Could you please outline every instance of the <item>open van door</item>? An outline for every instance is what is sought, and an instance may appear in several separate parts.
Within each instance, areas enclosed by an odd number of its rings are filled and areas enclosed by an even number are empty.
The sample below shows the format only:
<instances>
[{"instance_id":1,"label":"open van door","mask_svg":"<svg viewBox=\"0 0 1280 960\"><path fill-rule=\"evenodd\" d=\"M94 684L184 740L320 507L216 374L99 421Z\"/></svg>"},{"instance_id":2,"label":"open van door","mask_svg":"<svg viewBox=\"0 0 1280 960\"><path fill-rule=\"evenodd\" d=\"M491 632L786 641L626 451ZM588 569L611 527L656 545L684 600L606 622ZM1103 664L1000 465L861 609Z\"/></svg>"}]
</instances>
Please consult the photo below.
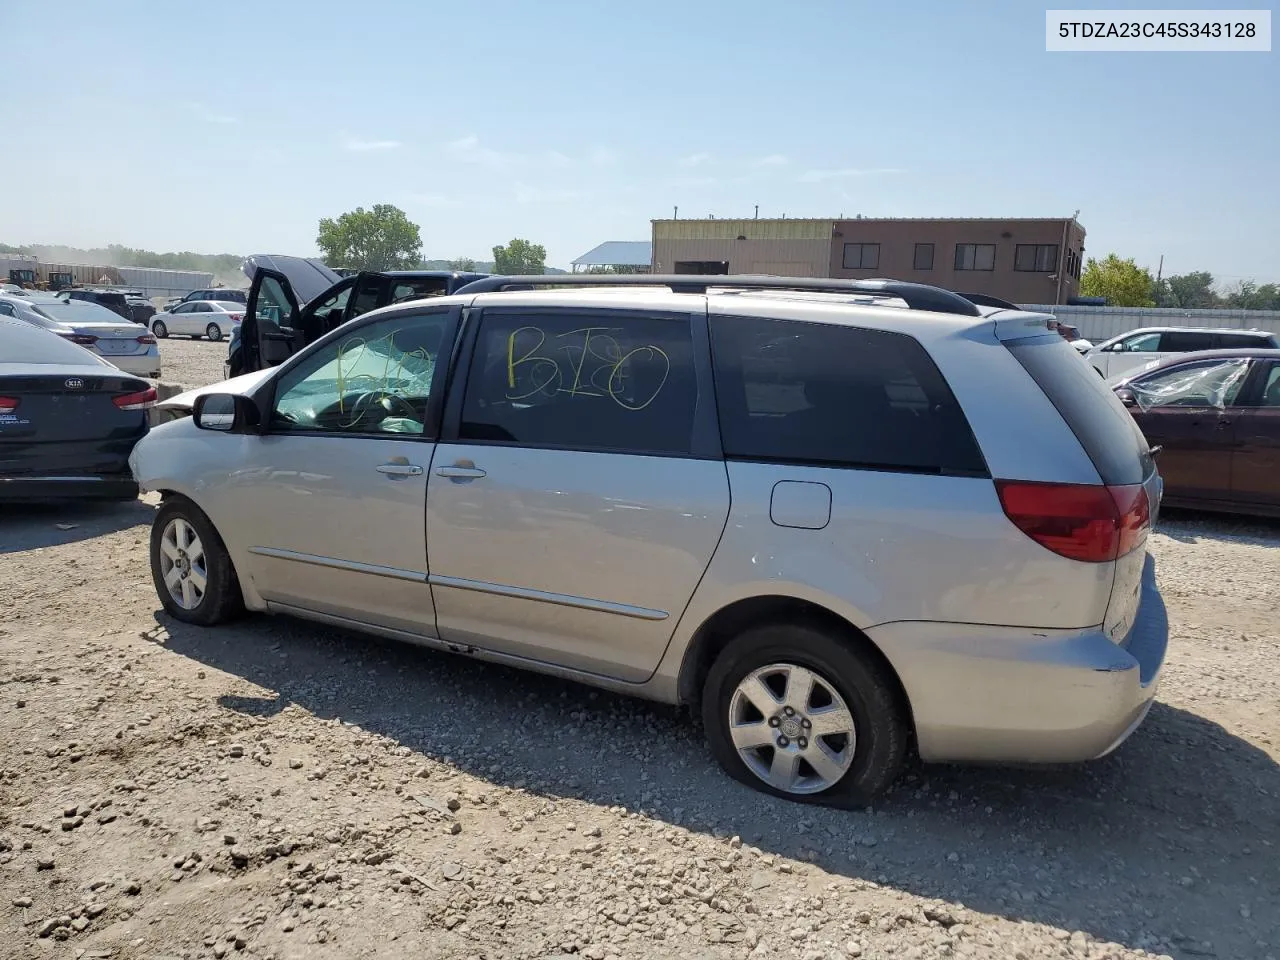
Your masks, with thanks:
<instances>
[{"instance_id":1,"label":"open van door","mask_svg":"<svg viewBox=\"0 0 1280 960\"><path fill-rule=\"evenodd\" d=\"M283 273L274 270L258 268L249 292L245 316L241 325L240 346L243 364L241 372L248 372L278 365L294 353L300 346L295 329L300 313L298 302L288 279Z\"/></svg>"}]
</instances>

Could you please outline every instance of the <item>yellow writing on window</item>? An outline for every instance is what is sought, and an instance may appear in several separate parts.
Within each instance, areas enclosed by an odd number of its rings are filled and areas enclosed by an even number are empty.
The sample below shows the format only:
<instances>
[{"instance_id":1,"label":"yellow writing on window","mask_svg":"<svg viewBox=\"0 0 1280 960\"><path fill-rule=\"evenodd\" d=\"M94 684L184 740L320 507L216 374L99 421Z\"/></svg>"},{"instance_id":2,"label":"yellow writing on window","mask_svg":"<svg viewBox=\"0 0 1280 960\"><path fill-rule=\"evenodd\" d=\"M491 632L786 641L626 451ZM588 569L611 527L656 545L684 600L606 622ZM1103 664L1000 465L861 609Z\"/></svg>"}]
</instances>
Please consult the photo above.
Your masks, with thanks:
<instances>
[{"instance_id":1,"label":"yellow writing on window","mask_svg":"<svg viewBox=\"0 0 1280 960\"><path fill-rule=\"evenodd\" d=\"M664 350L653 344L637 345L625 351L613 334L618 328L586 327L555 335L549 344L546 332L535 326L524 326L509 333L506 345L506 399L516 401L563 392L575 397L609 398L627 410L642 410L656 400L670 375L670 359ZM641 366L647 375L641 384L634 369Z\"/></svg>"}]
</instances>

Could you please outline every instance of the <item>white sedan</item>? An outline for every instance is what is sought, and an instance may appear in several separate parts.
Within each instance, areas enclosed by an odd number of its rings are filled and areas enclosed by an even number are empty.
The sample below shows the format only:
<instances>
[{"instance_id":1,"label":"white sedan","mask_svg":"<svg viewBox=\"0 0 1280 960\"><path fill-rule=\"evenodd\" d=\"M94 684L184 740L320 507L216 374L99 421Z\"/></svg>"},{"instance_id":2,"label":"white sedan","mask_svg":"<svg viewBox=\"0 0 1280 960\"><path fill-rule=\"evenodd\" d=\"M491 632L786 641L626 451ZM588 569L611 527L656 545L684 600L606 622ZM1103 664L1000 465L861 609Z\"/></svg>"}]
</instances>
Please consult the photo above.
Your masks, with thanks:
<instances>
[{"instance_id":1,"label":"white sedan","mask_svg":"<svg viewBox=\"0 0 1280 960\"><path fill-rule=\"evenodd\" d=\"M201 300L180 303L165 311L157 314L151 320L151 329L157 338L165 338L172 334L189 336L195 339L206 337L212 341L220 341L242 322L245 308L244 304L231 301L207 301Z\"/></svg>"}]
</instances>

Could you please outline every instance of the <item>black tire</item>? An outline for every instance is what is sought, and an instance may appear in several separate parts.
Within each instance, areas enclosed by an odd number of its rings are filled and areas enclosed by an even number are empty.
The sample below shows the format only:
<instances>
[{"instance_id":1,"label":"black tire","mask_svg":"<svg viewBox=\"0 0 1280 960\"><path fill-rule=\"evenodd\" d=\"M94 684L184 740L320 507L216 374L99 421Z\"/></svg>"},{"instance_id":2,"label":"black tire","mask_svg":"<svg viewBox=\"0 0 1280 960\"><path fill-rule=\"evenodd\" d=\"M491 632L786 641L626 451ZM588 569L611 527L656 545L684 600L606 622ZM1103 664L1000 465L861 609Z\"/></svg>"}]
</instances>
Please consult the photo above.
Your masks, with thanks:
<instances>
[{"instance_id":1,"label":"black tire","mask_svg":"<svg viewBox=\"0 0 1280 960\"><path fill-rule=\"evenodd\" d=\"M908 713L895 678L879 659L854 642L814 625L774 623L752 628L731 641L714 661L705 682L701 705L702 719L712 753L728 774L748 786L785 799L843 807L866 806L889 787L901 771L909 739ZM753 773L739 754L728 733L730 704L737 685L753 671L773 663L795 664L816 672L840 694L852 713L856 731L853 761L844 775L831 786L817 793L795 793L777 789Z\"/></svg>"},{"instance_id":2,"label":"black tire","mask_svg":"<svg viewBox=\"0 0 1280 960\"><path fill-rule=\"evenodd\" d=\"M223 335L220 327L216 323L210 322L206 328L206 336L210 341L217 342L221 340Z\"/></svg>"},{"instance_id":3,"label":"black tire","mask_svg":"<svg viewBox=\"0 0 1280 960\"><path fill-rule=\"evenodd\" d=\"M152 325L152 334L161 340L168 337L167 325L161 320L155 320Z\"/></svg>"},{"instance_id":4,"label":"black tire","mask_svg":"<svg viewBox=\"0 0 1280 960\"><path fill-rule=\"evenodd\" d=\"M243 613L244 604L236 572L223 542L209 519L194 503L183 497L172 497L164 502L153 520L150 539L150 562L155 590L166 612L179 621L202 626L210 626L225 622ZM185 520L196 532L204 549L206 576L206 587L203 597L191 608L182 607L173 596L164 582L161 559L161 543L166 527L175 519Z\"/></svg>"}]
</instances>

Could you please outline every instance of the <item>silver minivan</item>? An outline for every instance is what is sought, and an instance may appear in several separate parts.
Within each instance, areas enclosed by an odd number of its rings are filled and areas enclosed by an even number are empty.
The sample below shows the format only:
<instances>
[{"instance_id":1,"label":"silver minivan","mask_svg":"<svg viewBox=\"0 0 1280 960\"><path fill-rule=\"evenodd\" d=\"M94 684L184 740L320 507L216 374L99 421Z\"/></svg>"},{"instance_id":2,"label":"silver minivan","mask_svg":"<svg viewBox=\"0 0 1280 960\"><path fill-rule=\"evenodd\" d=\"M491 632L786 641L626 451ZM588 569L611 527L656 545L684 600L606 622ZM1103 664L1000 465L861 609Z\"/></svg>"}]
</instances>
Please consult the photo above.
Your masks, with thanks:
<instances>
[{"instance_id":1,"label":"silver minivan","mask_svg":"<svg viewBox=\"0 0 1280 960\"><path fill-rule=\"evenodd\" d=\"M566 277L481 279L453 296L378 309L329 332L279 365L164 401L174 416L137 445L131 462L140 486L163 495L150 540L153 579L166 612L179 621L211 626L247 610L303 617L696 708L716 759L737 779L780 796L839 804L864 804L893 782L909 749L927 761L1077 762L1109 753L1138 726L1152 705L1168 626L1145 543L1160 501L1160 483L1150 451L1127 411L1042 315L978 305L940 289L898 282L719 277Z\"/></svg>"}]
</instances>

